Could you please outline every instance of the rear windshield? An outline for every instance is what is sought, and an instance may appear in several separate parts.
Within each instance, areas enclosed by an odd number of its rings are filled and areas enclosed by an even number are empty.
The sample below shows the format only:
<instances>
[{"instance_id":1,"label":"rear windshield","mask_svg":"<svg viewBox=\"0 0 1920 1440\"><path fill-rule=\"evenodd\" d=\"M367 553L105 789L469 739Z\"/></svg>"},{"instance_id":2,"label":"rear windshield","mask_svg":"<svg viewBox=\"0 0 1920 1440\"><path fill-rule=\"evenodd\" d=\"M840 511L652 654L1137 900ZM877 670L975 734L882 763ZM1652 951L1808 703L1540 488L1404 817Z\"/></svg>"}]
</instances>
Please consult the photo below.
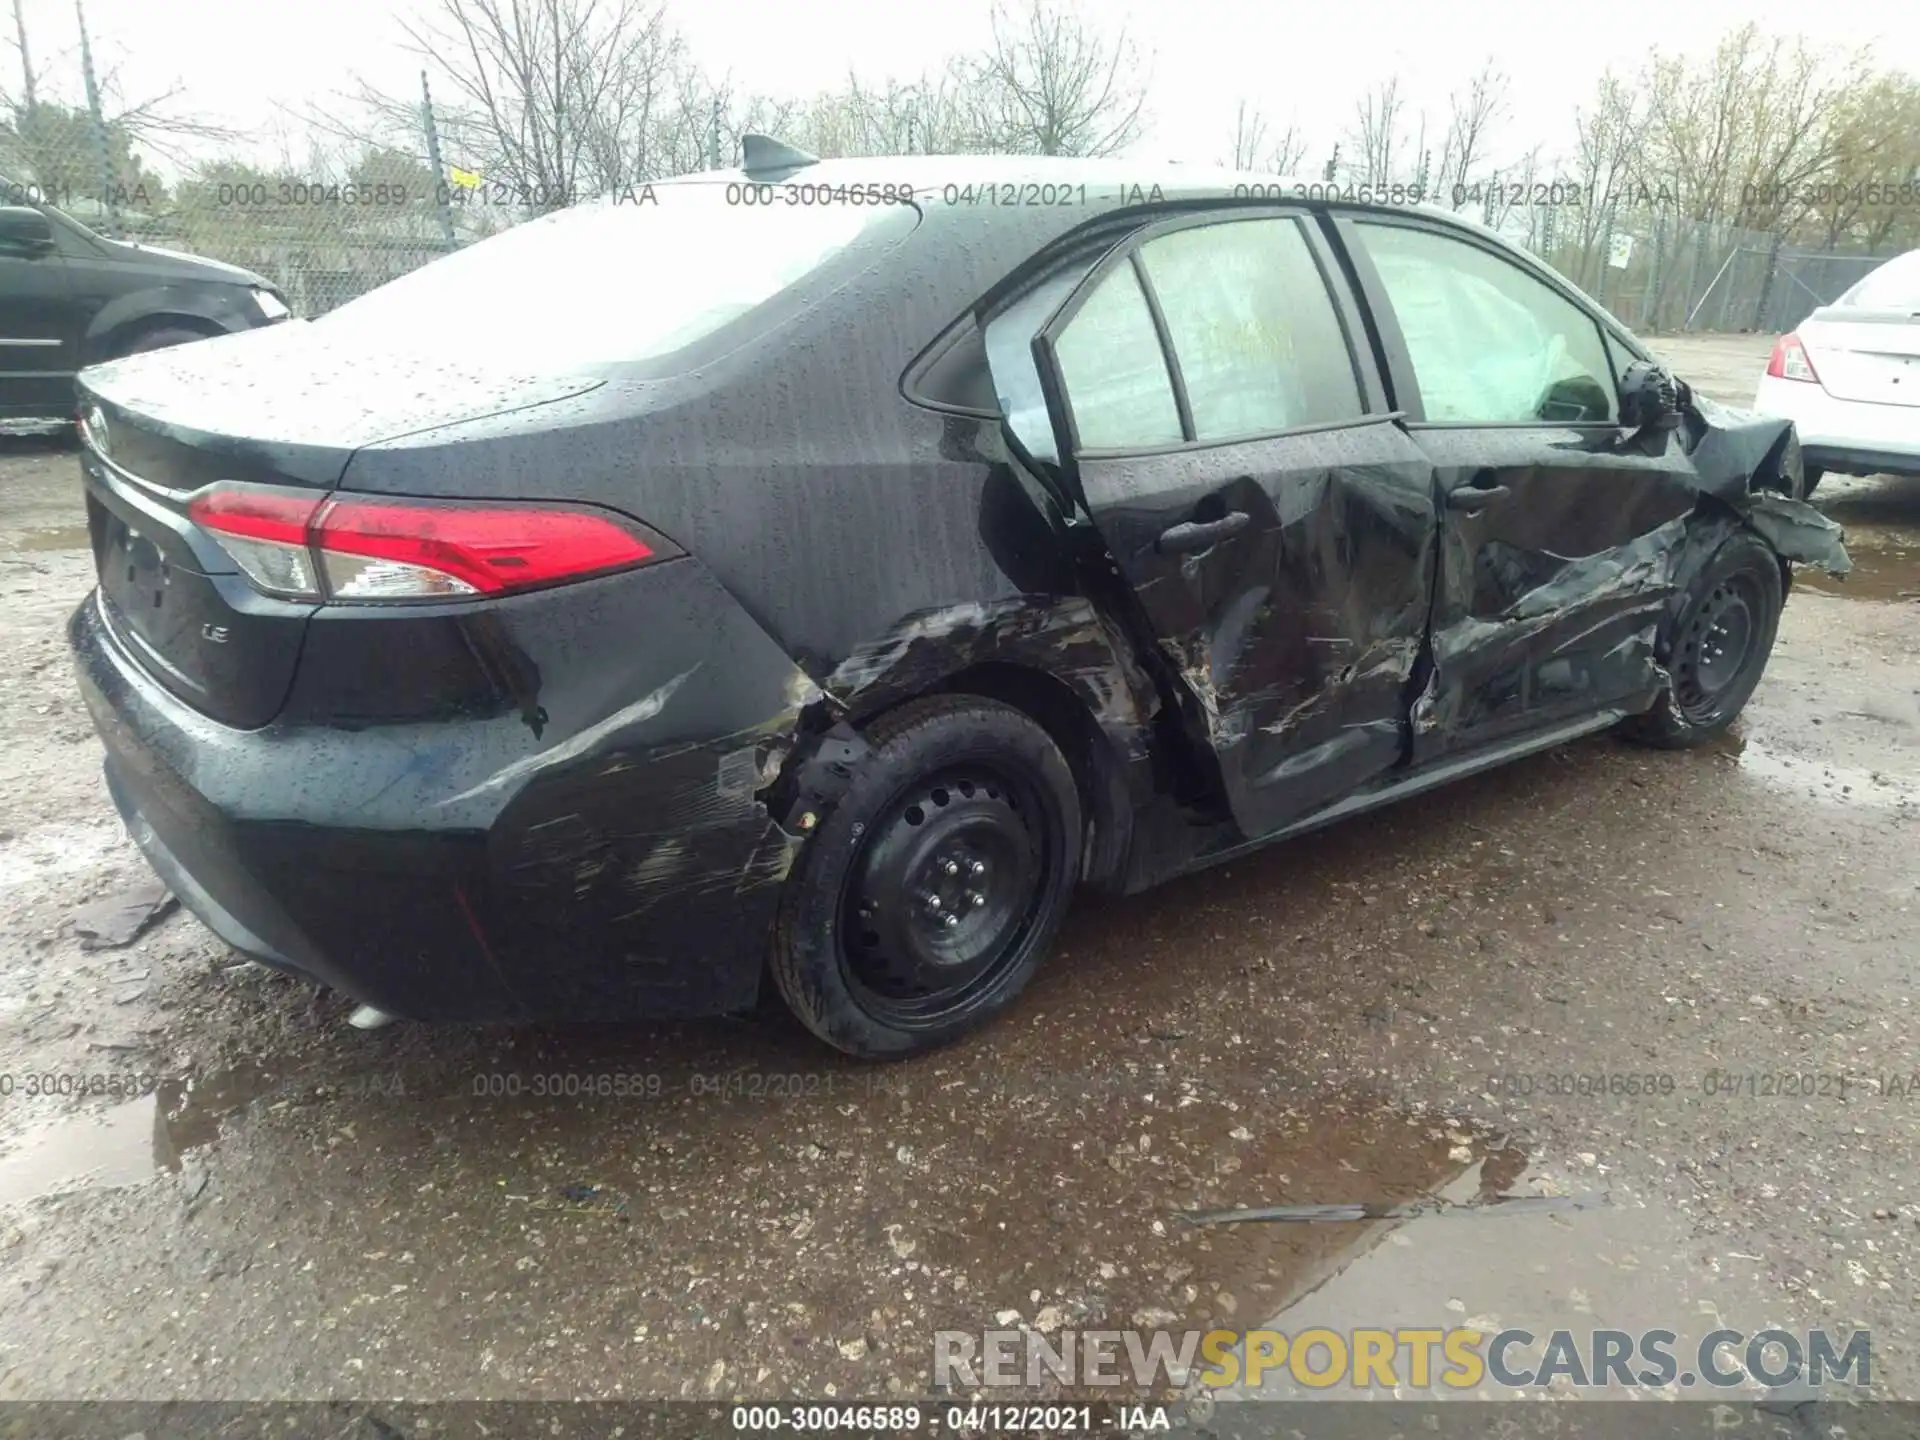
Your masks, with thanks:
<instances>
[{"instance_id":1,"label":"rear windshield","mask_svg":"<svg viewBox=\"0 0 1920 1440\"><path fill-rule=\"evenodd\" d=\"M850 250L889 246L911 231L919 213L910 205L744 203L755 192L801 193L795 188L704 181L659 184L546 215L441 258L318 318L313 324L336 336L352 330L389 347L502 358L518 369L609 369L682 351L770 301Z\"/></svg>"},{"instance_id":2,"label":"rear windshield","mask_svg":"<svg viewBox=\"0 0 1920 1440\"><path fill-rule=\"evenodd\" d=\"M1897 257L1872 272L1841 298L1839 305L1855 308L1903 310L1920 312L1920 249Z\"/></svg>"}]
</instances>

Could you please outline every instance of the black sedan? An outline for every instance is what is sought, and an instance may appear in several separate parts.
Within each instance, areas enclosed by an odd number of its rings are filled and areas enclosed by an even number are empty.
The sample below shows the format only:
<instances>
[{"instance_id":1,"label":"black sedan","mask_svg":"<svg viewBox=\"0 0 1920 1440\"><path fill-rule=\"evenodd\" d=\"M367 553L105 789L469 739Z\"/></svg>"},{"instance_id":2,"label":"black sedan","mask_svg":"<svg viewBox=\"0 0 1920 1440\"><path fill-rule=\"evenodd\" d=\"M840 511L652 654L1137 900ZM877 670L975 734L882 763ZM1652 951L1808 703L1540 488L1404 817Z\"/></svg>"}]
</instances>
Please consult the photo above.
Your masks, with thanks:
<instances>
[{"instance_id":1,"label":"black sedan","mask_svg":"<svg viewBox=\"0 0 1920 1440\"><path fill-rule=\"evenodd\" d=\"M692 1016L749 1008L769 983L820 1038L859 1056L901 1056L948 1041L1005 1008L1041 963L1076 888L1125 893L1609 725L1661 746L1690 745L1723 729L1748 701L1768 657L1794 560L1846 565L1834 526L1804 504L1794 431L1694 399L1615 321L1538 261L1452 215L1186 169L974 157L822 162L756 138L744 169L656 185L535 220L431 265L327 315L92 369L81 376L86 504L100 581L69 627L115 800L148 859L198 917L243 954L338 988L388 1016L461 1021Z\"/></svg>"},{"instance_id":2,"label":"black sedan","mask_svg":"<svg viewBox=\"0 0 1920 1440\"><path fill-rule=\"evenodd\" d=\"M245 269L208 258L104 237L46 202L43 189L0 176L0 425L49 420L72 422L75 373L86 365L277 322L290 314L283 295L269 281Z\"/></svg>"}]
</instances>

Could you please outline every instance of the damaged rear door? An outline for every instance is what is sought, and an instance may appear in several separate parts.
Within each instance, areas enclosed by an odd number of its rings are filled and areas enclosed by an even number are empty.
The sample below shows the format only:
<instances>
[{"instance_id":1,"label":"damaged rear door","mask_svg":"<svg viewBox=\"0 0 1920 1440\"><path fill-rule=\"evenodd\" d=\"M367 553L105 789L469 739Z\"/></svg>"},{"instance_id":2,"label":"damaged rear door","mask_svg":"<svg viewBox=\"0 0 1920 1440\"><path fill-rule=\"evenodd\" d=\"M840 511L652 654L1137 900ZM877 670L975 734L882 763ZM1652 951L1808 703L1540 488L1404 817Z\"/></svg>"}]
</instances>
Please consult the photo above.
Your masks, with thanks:
<instances>
[{"instance_id":1,"label":"damaged rear door","mask_svg":"<svg viewBox=\"0 0 1920 1440\"><path fill-rule=\"evenodd\" d=\"M1617 380L1628 355L1596 315L1558 287L1471 232L1409 216L1366 215L1338 224L1372 307L1410 434L1432 461L1442 543L1432 622L1432 667L1415 715L1415 760L1461 751L1613 708L1644 709L1660 683L1654 639L1701 484L1677 437L1630 435L1621 428Z\"/></svg>"},{"instance_id":2,"label":"damaged rear door","mask_svg":"<svg viewBox=\"0 0 1920 1440\"><path fill-rule=\"evenodd\" d=\"M1388 413L1379 376L1357 342L1361 322L1316 225L1295 210L1249 210L1183 216L1139 231L1071 284L1064 305L1041 298L1017 305L989 325L988 344L1014 439L1045 445L1138 601L1138 616L1185 701L1194 738L1217 757L1224 794L1238 827L1249 836L1264 835L1340 797L1401 762L1407 753L1409 680L1423 641L1430 599L1435 523L1428 463ZM1044 407L1023 399L1009 374L1026 362L1037 368Z\"/></svg>"}]
</instances>

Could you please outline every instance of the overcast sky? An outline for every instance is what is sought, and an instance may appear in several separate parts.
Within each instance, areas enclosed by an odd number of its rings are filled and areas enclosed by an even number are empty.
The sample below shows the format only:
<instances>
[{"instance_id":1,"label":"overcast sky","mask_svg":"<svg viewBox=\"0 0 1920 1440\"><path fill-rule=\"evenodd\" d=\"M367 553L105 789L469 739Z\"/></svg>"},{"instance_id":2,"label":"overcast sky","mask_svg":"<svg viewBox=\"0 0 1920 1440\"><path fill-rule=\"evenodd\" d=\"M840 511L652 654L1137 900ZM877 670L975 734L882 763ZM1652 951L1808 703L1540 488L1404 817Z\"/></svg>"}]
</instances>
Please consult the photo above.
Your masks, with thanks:
<instances>
[{"instance_id":1,"label":"overcast sky","mask_svg":"<svg viewBox=\"0 0 1920 1440\"><path fill-rule=\"evenodd\" d=\"M1353 118L1353 99L1377 79L1396 72L1412 102L1442 118L1448 94L1490 56L1510 75L1510 113L1495 137L1496 159L1543 141L1552 155L1564 146L1573 111L1608 65L1631 69L1652 42L1670 51L1705 52L1724 31L1745 20L1842 48L1872 46L1881 64L1920 68L1920 5L1910 0L1672 0L1652 5L1570 5L1510 0L1362 0L1296 7L1261 0L1085 0L1085 13L1109 27L1127 26L1150 82L1150 128L1138 151L1199 162L1228 159L1238 99L1262 107L1276 131L1295 121L1309 136L1308 166L1316 169ZM117 69L124 98L141 99L179 86L173 106L243 129L259 144L288 125L281 107L323 106L363 77L395 92L415 91L420 61L408 52L398 19L436 0L84 0L98 65ZM850 67L867 77L910 79L988 35L989 0L668 0L672 20L708 71L729 74L740 91L804 96L842 83ZM79 71L74 0L23 0L37 71L59 83ZM8 4L0 4L0 84L17 94L19 69ZM78 79L50 87L77 99Z\"/></svg>"}]
</instances>

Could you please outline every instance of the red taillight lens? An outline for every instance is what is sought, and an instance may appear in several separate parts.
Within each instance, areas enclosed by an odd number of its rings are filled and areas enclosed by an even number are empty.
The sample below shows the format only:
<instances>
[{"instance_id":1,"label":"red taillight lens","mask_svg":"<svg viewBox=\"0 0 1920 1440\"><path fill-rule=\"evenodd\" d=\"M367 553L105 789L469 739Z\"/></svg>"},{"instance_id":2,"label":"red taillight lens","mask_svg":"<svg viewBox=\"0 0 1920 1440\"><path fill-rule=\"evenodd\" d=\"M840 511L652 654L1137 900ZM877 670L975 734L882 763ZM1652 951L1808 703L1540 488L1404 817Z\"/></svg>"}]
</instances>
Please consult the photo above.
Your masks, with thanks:
<instances>
[{"instance_id":1,"label":"red taillight lens","mask_svg":"<svg viewBox=\"0 0 1920 1440\"><path fill-rule=\"evenodd\" d=\"M335 499L321 513L314 534L332 597L345 599L422 598L429 596L491 595L585 577L644 563L655 553L644 540L612 519L590 512Z\"/></svg>"},{"instance_id":2,"label":"red taillight lens","mask_svg":"<svg viewBox=\"0 0 1920 1440\"><path fill-rule=\"evenodd\" d=\"M545 508L430 501L385 501L305 495L287 491L222 485L193 499L188 514L228 552L257 588L287 598L358 601L447 599L504 594L629 568L659 557L657 548L634 527L604 513L582 508Z\"/></svg>"},{"instance_id":3,"label":"red taillight lens","mask_svg":"<svg viewBox=\"0 0 1920 1440\"><path fill-rule=\"evenodd\" d=\"M1769 377L1818 383L1818 377L1797 334L1789 333L1778 340L1772 350L1766 372Z\"/></svg>"},{"instance_id":4,"label":"red taillight lens","mask_svg":"<svg viewBox=\"0 0 1920 1440\"><path fill-rule=\"evenodd\" d=\"M321 598L317 567L307 539L313 521L326 496L224 485L201 493L188 504L189 517L214 537L259 590L282 597L317 600Z\"/></svg>"}]
</instances>

